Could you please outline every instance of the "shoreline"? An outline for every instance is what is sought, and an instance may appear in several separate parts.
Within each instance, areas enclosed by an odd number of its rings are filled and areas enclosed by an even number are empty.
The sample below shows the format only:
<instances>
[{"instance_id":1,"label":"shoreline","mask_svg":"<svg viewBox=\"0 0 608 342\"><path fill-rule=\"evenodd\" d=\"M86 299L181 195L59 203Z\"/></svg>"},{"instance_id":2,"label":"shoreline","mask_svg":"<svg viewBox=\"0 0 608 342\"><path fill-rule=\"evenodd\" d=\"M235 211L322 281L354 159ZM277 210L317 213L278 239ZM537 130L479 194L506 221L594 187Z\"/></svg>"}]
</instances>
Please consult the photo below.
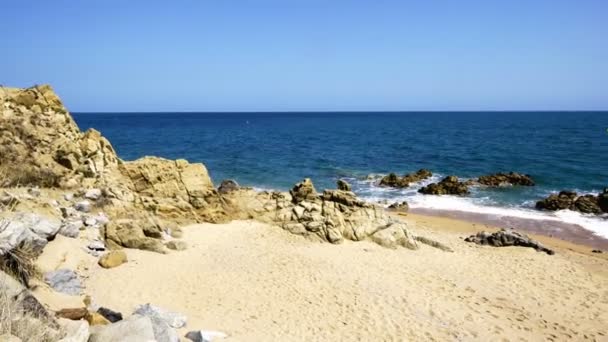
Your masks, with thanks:
<instances>
[{"instance_id":1,"label":"shoreline","mask_svg":"<svg viewBox=\"0 0 608 342\"><path fill-rule=\"evenodd\" d=\"M604 259L608 259L608 239L603 238L579 226L561 222L533 220L510 217L495 217L491 215L456 211L416 208L404 213L389 211L389 214L404 220L422 224L422 226L445 232L456 233L465 233L471 235L484 230L493 232L503 228L507 229L512 228L527 234L531 237L549 246L565 249ZM600 249L604 253L592 253L592 249ZM560 229L551 231L549 227L555 227L556 222Z\"/></svg>"}]
</instances>

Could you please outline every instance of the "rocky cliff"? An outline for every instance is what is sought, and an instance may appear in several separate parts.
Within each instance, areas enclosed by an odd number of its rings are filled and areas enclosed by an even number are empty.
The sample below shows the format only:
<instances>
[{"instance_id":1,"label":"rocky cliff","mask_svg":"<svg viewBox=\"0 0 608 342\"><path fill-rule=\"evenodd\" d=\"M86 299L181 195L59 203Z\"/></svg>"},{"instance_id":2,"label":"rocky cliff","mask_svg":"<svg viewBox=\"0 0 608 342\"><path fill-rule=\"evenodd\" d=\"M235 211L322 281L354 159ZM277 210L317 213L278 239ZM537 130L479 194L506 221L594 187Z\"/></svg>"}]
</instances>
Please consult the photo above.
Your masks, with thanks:
<instances>
[{"instance_id":1,"label":"rocky cliff","mask_svg":"<svg viewBox=\"0 0 608 342\"><path fill-rule=\"evenodd\" d=\"M357 241L370 239L388 247L403 246L409 248L417 248L416 240L409 232L406 224L390 217L382 209L361 201L346 187L341 190L327 190L321 194L317 193L309 179L297 184L290 193L268 192L257 193L249 189L240 189L236 186L215 188L204 165L183 160L169 160L153 157L146 157L133 161L120 161L110 142L97 131L91 129L83 133L50 86L36 86L28 89L0 88L0 170L5 187L20 185L73 191L83 201L60 208L63 216L62 232L69 236L78 236L78 227L92 218L101 223L100 234L110 248L130 247L166 252L162 239L165 234L180 235L175 225L196 222L221 222L233 219L254 219L273 224L294 233L338 244L345 239ZM109 216L109 220L79 212L89 213L91 206L103 209L103 214Z\"/></svg>"}]
</instances>

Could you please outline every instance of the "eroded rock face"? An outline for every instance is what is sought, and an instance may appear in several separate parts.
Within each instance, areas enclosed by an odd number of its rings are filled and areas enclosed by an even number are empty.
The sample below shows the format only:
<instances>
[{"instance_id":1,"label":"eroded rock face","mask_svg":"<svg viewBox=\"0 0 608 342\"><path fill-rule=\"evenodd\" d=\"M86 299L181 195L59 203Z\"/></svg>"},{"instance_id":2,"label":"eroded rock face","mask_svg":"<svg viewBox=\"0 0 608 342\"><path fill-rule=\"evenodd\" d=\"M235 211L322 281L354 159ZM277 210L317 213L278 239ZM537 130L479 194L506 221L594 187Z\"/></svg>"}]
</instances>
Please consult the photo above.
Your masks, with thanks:
<instances>
[{"instance_id":1,"label":"eroded rock face","mask_svg":"<svg viewBox=\"0 0 608 342\"><path fill-rule=\"evenodd\" d=\"M496 187L508 185L533 186L536 185L530 175L517 173L515 172L511 172L509 173L498 173L490 175L480 176L477 181L481 184L492 187Z\"/></svg>"},{"instance_id":2,"label":"eroded rock face","mask_svg":"<svg viewBox=\"0 0 608 342\"><path fill-rule=\"evenodd\" d=\"M414 173L407 174L402 177L397 176L395 173L391 173L381 179L379 184L382 186L387 186L391 187L402 188L409 187L410 183L418 182L422 180L430 178L432 175L432 171L425 169L421 169Z\"/></svg>"},{"instance_id":3,"label":"eroded rock face","mask_svg":"<svg viewBox=\"0 0 608 342\"><path fill-rule=\"evenodd\" d=\"M483 245L488 245L497 247L516 246L529 247L541 252L544 252L550 255L554 254L553 250L547 248L540 243L530 238L526 235L513 230L505 230L503 229L494 233L489 233L484 231L466 238L465 241Z\"/></svg>"},{"instance_id":4,"label":"eroded rock face","mask_svg":"<svg viewBox=\"0 0 608 342\"><path fill-rule=\"evenodd\" d=\"M458 195L463 196L469 194L468 185L470 184L467 182L460 182L456 176L447 176L442 180L438 183L432 183L418 190L418 192L425 194L440 195Z\"/></svg>"},{"instance_id":5,"label":"eroded rock face","mask_svg":"<svg viewBox=\"0 0 608 342\"><path fill-rule=\"evenodd\" d=\"M359 241L364 240L371 240L390 248L394 248L400 246L413 249L417 249L417 244L409 232L407 224L399 221L389 216L384 209L358 199L353 192L340 190L325 190L321 196L314 191L314 186L310 180L305 180L295 185L290 193L272 192L257 193L250 190L233 193L231 197L225 197L230 206L236 208L236 212L246 213L243 218L254 218L260 221L279 226L292 233L331 243L339 243L345 240ZM299 196L294 199L293 195Z\"/></svg>"}]
</instances>

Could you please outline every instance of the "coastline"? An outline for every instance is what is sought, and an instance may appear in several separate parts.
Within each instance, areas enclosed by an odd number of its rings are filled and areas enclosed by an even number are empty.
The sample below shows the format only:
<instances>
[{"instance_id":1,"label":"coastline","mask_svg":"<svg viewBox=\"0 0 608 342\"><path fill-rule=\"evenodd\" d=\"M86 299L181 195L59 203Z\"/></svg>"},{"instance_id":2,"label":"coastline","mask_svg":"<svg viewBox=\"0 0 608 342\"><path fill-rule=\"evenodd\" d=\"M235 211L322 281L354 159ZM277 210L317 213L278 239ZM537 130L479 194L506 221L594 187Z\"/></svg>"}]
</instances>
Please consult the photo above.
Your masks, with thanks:
<instances>
[{"instance_id":1,"label":"coastline","mask_svg":"<svg viewBox=\"0 0 608 342\"><path fill-rule=\"evenodd\" d=\"M506 216L499 216L488 214L467 212L454 210L449 210L418 208L411 208L409 213L422 216L433 217L447 218L464 221L474 224L482 225L486 229L512 228L534 236L568 242L574 245L587 247L589 252L593 249L599 249L605 252L608 250L608 239L600 236L578 225L552 220L537 220Z\"/></svg>"}]
</instances>

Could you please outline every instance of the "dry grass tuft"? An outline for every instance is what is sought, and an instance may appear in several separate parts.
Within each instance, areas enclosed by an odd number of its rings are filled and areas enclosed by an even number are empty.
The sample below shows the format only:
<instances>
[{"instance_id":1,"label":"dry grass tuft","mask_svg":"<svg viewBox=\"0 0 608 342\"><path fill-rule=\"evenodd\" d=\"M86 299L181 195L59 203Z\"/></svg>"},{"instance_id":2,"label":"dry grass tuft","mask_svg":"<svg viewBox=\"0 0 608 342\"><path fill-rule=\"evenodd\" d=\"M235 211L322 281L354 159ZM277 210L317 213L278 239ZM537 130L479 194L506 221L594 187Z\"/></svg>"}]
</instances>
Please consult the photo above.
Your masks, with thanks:
<instances>
[{"instance_id":1,"label":"dry grass tuft","mask_svg":"<svg viewBox=\"0 0 608 342\"><path fill-rule=\"evenodd\" d=\"M61 334L58 330L54 329L55 323L44 317L25 311L15 298L11 298L5 290L0 292L0 336L6 334L11 334L19 338L23 341L49 342L53 341L57 341ZM0 290L4 287L0 284Z\"/></svg>"},{"instance_id":2,"label":"dry grass tuft","mask_svg":"<svg viewBox=\"0 0 608 342\"><path fill-rule=\"evenodd\" d=\"M0 270L10 275L16 279L27 288L31 287L29 286L32 278L40 279L40 273L35 264L35 260L38 255L29 243L22 242L20 245L3 255L0 255ZM0 232L4 228L0 222Z\"/></svg>"}]
</instances>

